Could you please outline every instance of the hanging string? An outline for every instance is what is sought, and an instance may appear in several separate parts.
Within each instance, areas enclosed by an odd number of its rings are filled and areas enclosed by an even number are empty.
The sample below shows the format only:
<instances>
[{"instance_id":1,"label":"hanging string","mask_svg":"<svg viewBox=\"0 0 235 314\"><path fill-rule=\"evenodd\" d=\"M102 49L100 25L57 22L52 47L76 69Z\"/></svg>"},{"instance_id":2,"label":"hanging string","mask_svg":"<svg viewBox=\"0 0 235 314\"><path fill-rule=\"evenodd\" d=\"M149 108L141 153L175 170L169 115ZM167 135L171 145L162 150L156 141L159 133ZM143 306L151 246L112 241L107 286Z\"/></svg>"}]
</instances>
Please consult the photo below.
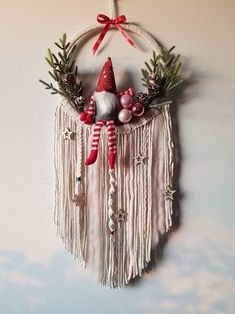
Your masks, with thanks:
<instances>
[{"instance_id":1,"label":"hanging string","mask_svg":"<svg viewBox=\"0 0 235 314\"><path fill-rule=\"evenodd\" d=\"M113 20L116 16L116 9L115 0L110 0L110 16Z\"/></svg>"}]
</instances>

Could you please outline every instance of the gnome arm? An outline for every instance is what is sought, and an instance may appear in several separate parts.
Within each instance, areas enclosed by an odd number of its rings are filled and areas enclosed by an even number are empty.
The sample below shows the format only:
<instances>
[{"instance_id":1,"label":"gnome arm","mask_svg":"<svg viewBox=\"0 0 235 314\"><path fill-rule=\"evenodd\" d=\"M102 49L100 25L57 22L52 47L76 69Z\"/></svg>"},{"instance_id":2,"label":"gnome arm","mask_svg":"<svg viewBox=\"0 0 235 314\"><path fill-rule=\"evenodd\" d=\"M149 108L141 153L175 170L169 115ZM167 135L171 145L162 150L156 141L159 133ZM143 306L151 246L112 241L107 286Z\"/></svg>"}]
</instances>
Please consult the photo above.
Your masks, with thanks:
<instances>
[{"instance_id":1,"label":"gnome arm","mask_svg":"<svg viewBox=\"0 0 235 314\"><path fill-rule=\"evenodd\" d=\"M88 109L80 114L80 120L84 122L86 124L92 124L93 122L93 118L96 112L95 111L95 105L94 98L92 95L91 97Z\"/></svg>"},{"instance_id":2,"label":"gnome arm","mask_svg":"<svg viewBox=\"0 0 235 314\"><path fill-rule=\"evenodd\" d=\"M94 98L92 95L90 101L89 106L87 112L90 116L94 116L96 112L95 111L95 103Z\"/></svg>"}]
</instances>

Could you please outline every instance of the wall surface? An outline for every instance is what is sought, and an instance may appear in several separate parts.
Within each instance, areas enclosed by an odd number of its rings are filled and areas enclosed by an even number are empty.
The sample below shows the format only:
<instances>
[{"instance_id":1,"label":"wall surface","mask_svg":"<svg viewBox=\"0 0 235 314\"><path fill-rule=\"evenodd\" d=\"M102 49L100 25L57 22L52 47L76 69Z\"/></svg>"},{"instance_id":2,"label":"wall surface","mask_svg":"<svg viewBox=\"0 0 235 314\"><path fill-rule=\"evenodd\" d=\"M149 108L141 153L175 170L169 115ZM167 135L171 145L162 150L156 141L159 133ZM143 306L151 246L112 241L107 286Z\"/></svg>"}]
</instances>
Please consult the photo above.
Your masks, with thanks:
<instances>
[{"instance_id":1,"label":"wall surface","mask_svg":"<svg viewBox=\"0 0 235 314\"><path fill-rule=\"evenodd\" d=\"M164 253L155 270L146 275L134 285L120 290L111 290L98 285L89 270L82 269L64 249L53 224L54 171L53 164L53 121L55 108L58 98L50 96L38 83L38 78L47 79L47 65L43 59L47 49L65 31L71 36L87 25L94 24L98 12L109 14L108 1L88 0L84 1L60 0L0 0L0 38L1 42L0 59L0 132L1 136L0 175L1 206L0 213L0 314L22 313L27 314L78 314L120 314L161 313L166 314L235 313L235 230L234 226L235 216L234 178L235 174L234 116L235 112L235 67L234 60L235 42L234 1L193 0L163 1L150 0L118 1L120 13L126 14L128 21L136 22L152 32L166 46L176 45L176 51L182 54L184 61L184 74L188 79L185 85L184 96L177 99L179 131L182 158L180 179L181 193L181 226L171 236L165 248ZM91 49L95 36L89 41L81 52L78 64L81 72L97 73L106 57L110 54L118 71L118 80L120 88L128 78L135 87L139 85L139 69L152 51L143 45L143 50L136 50L126 44L117 31L107 35L105 50L97 57L92 56Z\"/></svg>"}]
</instances>

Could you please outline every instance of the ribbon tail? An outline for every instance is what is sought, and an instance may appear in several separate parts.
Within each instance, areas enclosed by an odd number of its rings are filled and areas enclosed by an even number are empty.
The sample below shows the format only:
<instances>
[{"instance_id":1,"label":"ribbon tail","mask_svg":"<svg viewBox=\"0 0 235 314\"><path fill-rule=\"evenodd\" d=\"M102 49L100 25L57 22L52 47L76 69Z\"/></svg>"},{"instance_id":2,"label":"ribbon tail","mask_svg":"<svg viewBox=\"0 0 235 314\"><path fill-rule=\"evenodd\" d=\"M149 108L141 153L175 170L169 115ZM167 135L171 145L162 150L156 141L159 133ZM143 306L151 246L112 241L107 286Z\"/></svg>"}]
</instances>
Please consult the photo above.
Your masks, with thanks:
<instances>
[{"instance_id":1,"label":"ribbon tail","mask_svg":"<svg viewBox=\"0 0 235 314\"><path fill-rule=\"evenodd\" d=\"M134 47L135 48L137 47L135 42L129 37L124 29L118 24L116 24L117 29L120 31L123 36L128 42L128 43Z\"/></svg>"},{"instance_id":2,"label":"ribbon tail","mask_svg":"<svg viewBox=\"0 0 235 314\"><path fill-rule=\"evenodd\" d=\"M94 56L104 38L110 26L110 24L106 24L102 31L101 32L99 36L92 49L93 53Z\"/></svg>"}]
</instances>

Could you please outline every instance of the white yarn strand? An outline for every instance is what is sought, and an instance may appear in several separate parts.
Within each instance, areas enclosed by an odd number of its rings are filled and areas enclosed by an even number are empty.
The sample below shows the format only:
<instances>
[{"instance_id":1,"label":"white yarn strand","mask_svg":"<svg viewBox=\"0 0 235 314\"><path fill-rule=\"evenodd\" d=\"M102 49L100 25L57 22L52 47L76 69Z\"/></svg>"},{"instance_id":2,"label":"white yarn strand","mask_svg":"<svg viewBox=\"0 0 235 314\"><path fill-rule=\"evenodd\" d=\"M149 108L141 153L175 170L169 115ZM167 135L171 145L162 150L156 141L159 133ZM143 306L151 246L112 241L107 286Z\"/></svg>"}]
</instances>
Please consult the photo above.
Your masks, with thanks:
<instances>
[{"instance_id":1,"label":"white yarn strand","mask_svg":"<svg viewBox=\"0 0 235 314\"><path fill-rule=\"evenodd\" d=\"M114 201L115 194L116 188L116 183L115 174L114 170L110 169L109 172L109 188L108 205L108 215L109 217L108 226L111 234L113 234L115 230L114 214L114 210L113 208L115 204Z\"/></svg>"},{"instance_id":2,"label":"white yarn strand","mask_svg":"<svg viewBox=\"0 0 235 314\"><path fill-rule=\"evenodd\" d=\"M115 5L115 0L110 0L110 16L111 18L115 18L116 16L116 15L115 8L116 10Z\"/></svg>"},{"instance_id":3,"label":"white yarn strand","mask_svg":"<svg viewBox=\"0 0 235 314\"><path fill-rule=\"evenodd\" d=\"M168 186L172 187L173 170L174 166L173 157L173 149L174 147L172 139L172 127L169 104L163 107L162 111L164 119L164 145L165 167L164 180L165 184L164 189ZM172 218L171 220L172 210L172 200L170 199L166 199L165 202L165 216L166 232L168 231L172 224Z\"/></svg>"},{"instance_id":4,"label":"white yarn strand","mask_svg":"<svg viewBox=\"0 0 235 314\"><path fill-rule=\"evenodd\" d=\"M76 185L77 190L76 194L82 193L83 194L84 193L83 180L84 182L82 170L83 153L82 155L83 143L83 128L81 124L77 124L77 157L76 161L77 167L76 181L79 180ZM77 233L76 238L78 249L78 255L77 255L79 259L81 264L84 266L86 265L85 258L84 245L82 240L84 236L81 236L83 232L84 222L84 205L77 207L77 218L76 216L77 222Z\"/></svg>"},{"instance_id":5,"label":"white yarn strand","mask_svg":"<svg viewBox=\"0 0 235 314\"><path fill-rule=\"evenodd\" d=\"M108 279L108 283L111 288L115 288L116 287L115 272L115 246L116 240L115 242L116 235L116 231L114 217L115 212L114 211L115 199L114 201L116 189L116 184L115 173L113 169L109 169L109 185L108 206L108 226L110 234L110 238L109 259L109 268Z\"/></svg>"}]
</instances>

